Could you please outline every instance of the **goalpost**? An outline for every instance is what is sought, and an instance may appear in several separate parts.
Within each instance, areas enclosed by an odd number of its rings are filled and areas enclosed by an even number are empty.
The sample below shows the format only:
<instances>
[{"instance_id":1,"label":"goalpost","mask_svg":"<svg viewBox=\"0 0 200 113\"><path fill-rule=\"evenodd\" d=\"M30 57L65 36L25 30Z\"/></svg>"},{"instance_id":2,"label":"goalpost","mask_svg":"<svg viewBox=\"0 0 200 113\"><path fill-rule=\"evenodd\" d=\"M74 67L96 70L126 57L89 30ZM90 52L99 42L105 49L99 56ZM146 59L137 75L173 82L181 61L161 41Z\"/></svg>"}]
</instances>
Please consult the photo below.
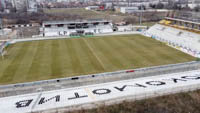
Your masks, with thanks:
<instances>
[{"instance_id":1,"label":"goalpost","mask_svg":"<svg viewBox=\"0 0 200 113\"><path fill-rule=\"evenodd\" d=\"M7 51L5 49L0 52L2 58L4 59L4 56L7 55Z\"/></svg>"},{"instance_id":2,"label":"goalpost","mask_svg":"<svg viewBox=\"0 0 200 113\"><path fill-rule=\"evenodd\" d=\"M7 42L3 42L0 46L0 54L3 59L4 59L4 57L7 53L8 52L4 49L8 46L8 43Z\"/></svg>"}]
</instances>

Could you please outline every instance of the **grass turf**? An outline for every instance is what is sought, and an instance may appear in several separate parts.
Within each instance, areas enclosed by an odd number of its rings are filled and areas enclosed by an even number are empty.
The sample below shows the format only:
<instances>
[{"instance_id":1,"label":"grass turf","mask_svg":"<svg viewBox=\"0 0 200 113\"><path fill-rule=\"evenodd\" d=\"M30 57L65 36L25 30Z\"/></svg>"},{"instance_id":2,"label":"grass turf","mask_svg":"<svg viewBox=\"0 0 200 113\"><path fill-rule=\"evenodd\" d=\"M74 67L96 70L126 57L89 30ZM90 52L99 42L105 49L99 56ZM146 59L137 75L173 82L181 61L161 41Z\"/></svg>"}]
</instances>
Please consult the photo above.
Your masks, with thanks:
<instances>
[{"instance_id":1,"label":"grass turf","mask_svg":"<svg viewBox=\"0 0 200 113\"><path fill-rule=\"evenodd\" d=\"M0 59L0 84L5 84L25 82L32 81L49 79L81 75L113 71L127 69L132 68L136 68L152 66L169 64L185 62L194 60L196 59L186 54L174 49L167 46L162 43L150 38L145 37L140 35L120 35L118 36L106 36L98 38L90 38L70 39L48 40L42 41L22 42L12 45L7 48L8 54L5 59Z\"/></svg>"}]
</instances>

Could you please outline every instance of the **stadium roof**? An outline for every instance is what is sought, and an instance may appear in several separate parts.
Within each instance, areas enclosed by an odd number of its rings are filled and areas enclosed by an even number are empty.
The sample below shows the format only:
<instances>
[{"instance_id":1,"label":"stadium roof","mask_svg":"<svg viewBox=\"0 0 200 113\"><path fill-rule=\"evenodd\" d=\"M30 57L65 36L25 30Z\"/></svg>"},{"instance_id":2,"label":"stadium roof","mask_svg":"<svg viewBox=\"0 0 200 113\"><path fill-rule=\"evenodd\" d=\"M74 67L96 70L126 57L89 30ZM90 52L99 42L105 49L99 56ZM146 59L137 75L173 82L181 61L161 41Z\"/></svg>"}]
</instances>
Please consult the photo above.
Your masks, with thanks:
<instances>
[{"instance_id":1,"label":"stadium roof","mask_svg":"<svg viewBox=\"0 0 200 113\"><path fill-rule=\"evenodd\" d=\"M171 20L184 22L193 24L200 25L200 23L199 22L195 22L187 20L179 19L167 17L164 18L167 19Z\"/></svg>"},{"instance_id":2,"label":"stadium roof","mask_svg":"<svg viewBox=\"0 0 200 113\"><path fill-rule=\"evenodd\" d=\"M79 23L88 23L101 22L110 22L110 21L99 19L94 19L96 20L92 19L90 20L84 20L70 21L44 21L43 23L44 25L53 24L66 24Z\"/></svg>"}]
</instances>

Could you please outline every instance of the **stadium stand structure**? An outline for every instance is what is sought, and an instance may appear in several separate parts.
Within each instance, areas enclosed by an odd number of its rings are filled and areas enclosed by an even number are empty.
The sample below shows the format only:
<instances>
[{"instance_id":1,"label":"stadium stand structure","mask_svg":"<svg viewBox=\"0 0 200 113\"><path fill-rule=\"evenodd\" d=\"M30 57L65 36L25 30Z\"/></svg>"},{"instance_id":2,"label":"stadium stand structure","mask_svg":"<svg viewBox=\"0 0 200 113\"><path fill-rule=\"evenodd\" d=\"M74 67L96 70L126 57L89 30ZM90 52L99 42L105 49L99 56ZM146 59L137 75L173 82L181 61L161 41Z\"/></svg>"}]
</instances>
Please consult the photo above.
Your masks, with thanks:
<instances>
[{"instance_id":1,"label":"stadium stand structure","mask_svg":"<svg viewBox=\"0 0 200 113\"><path fill-rule=\"evenodd\" d=\"M113 32L113 27L112 22L105 20L84 20L80 21L49 21L43 22L41 29L40 27L40 32L41 36L72 36L92 34L110 33Z\"/></svg>"},{"instance_id":2,"label":"stadium stand structure","mask_svg":"<svg viewBox=\"0 0 200 113\"><path fill-rule=\"evenodd\" d=\"M179 29L186 30L192 32L199 33L200 35L200 23L187 20L180 19L167 17L165 18L159 22L161 24L172 27Z\"/></svg>"},{"instance_id":3,"label":"stadium stand structure","mask_svg":"<svg viewBox=\"0 0 200 113\"><path fill-rule=\"evenodd\" d=\"M166 43L166 44L171 46L175 48L191 55L195 57L199 57L200 59L200 34L176 28L160 24L156 24L146 31L145 35L153 38L162 42ZM166 21L164 22L168 24L171 22L166 22ZM163 23L163 22L164 21L160 22Z\"/></svg>"}]
</instances>

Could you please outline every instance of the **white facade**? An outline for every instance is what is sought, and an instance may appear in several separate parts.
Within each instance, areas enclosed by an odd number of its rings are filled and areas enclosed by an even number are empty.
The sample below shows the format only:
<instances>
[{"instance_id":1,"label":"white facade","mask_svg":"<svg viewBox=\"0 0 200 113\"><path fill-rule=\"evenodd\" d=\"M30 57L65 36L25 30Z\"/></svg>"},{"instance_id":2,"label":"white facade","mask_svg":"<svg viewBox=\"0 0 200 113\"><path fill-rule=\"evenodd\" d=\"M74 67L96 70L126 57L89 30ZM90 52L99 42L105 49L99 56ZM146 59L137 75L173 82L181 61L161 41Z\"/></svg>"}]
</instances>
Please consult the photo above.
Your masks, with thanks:
<instances>
[{"instance_id":1,"label":"white facade","mask_svg":"<svg viewBox=\"0 0 200 113\"><path fill-rule=\"evenodd\" d=\"M6 35L12 32L12 29L4 28L6 29L0 29L0 37L2 35Z\"/></svg>"},{"instance_id":2,"label":"white facade","mask_svg":"<svg viewBox=\"0 0 200 113\"><path fill-rule=\"evenodd\" d=\"M30 12L37 12L37 4L36 0L28 0L28 6L27 11Z\"/></svg>"},{"instance_id":3,"label":"white facade","mask_svg":"<svg viewBox=\"0 0 200 113\"><path fill-rule=\"evenodd\" d=\"M200 6L200 2L199 4L195 3L197 4L190 3L192 4L188 4L188 8L189 7L192 9L198 6Z\"/></svg>"},{"instance_id":4,"label":"white facade","mask_svg":"<svg viewBox=\"0 0 200 113\"><path fill-rule=\"evenodd\" d=\"M127 31L133 31L133 26L117 26L118 31L122 32Z\"/></svg>"},{"instance_id":5,"label":"white facade","mask_svg":"<svg viewBox=\"0 0 200 113\"><path fill-rule=\"evenodd\" d=\"M73 33L77 33L81 32L82 34L89 33L97 34L104 33L112 33L113 31L113 26L111 22L102 20L103 21L82 21L68 22L64 21L50 22L44 22L41 28L40 29L41 35L46 36L68 36Z\"/></svg>"},{"instance_id":6,"label":"white facade","mask_svg":"<svg viewBox=\"0 0 200 113\"><path fill-rule=\"evenodd\" d=\"M21 11L26 10L27 6L27 0L13 0L13 2L12 2L14 7L15 7L17 11Z\"/></svg>"},{"instance_id":7,"label":"white facade","mask_svg":"<svg viewBox=\"0 0 200 113\"><path fill-rule=\"evenodd\" d=\"M138 11L139 10L138 7L121 7L120 10L120 12L125 14L126 13L133 13Z\"/></svg>"},{"instance_id":8,"label":"white facade","mask_svg":"<svg viewBox=\"0 0 200 113\"><path fill-rule=\"evenodd\" d=\"M99 6L89 6L84 9L88 10L98 10L99 8Z\"/></svg>"}]
</instances>

